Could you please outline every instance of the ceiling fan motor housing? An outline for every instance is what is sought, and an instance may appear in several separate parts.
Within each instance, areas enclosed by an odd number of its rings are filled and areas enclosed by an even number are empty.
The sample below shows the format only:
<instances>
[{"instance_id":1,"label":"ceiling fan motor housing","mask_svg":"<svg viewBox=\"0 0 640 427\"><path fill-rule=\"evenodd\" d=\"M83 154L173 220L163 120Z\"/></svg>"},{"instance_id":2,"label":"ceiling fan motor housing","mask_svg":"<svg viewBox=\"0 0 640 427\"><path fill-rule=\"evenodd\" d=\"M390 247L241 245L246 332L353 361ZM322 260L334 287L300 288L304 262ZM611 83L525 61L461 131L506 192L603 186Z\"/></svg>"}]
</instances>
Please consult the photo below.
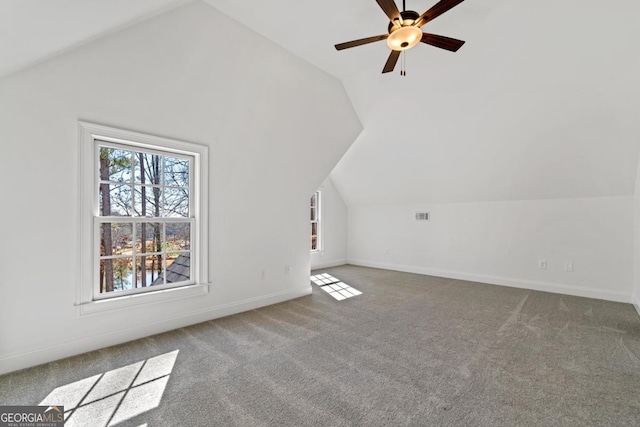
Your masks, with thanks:
<instances>
[{"instance_id":1,"label":"ceiling fan motor housing","mask_svg":"<svg viewBox=\"0 0 640 427\"><path fill-rule=\"evenodd\" d=\"M401 11L400 14L402 18L403 22L402 26L408 26L413 24L420 16L417 12L413 11ZM394 31L400 28L391 21L388 26L388 31L390 35Z\"/></svg>"}]
</instances>

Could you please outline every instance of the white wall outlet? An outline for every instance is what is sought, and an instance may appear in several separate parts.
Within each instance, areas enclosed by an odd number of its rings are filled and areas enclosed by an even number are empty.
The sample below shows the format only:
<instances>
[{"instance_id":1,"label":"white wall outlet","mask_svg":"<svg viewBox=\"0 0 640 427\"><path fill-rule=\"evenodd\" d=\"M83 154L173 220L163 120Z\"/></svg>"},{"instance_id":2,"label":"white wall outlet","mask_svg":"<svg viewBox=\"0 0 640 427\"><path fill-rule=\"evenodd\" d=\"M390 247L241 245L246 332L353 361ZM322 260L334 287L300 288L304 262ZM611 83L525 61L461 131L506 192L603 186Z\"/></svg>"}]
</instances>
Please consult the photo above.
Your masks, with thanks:
<instances>
[{"instance_id":1,"label":"white wall outlet","mask_svg":"<svg viewBox=\"0 0 640 427\"><path fill-rule=\"evenodd\" d=\"M264 269L262 269L260 273L260 276L261 280L265 280L266 276L266 270Z\"/></svg>"},{"instance_id":2,"label":"white wall outlet","mask_svg":"<svg viewBox=\"0 0 640 427\"><path fill-rule=\"evenodd\" d=\"M285 275L289 275L291 272L291 265L285 265L284 267L284 271Z\"/></svg>"},{"instance_id":3,"label":"white wall outlet","mask_svg":"<svg viewBox=\"0 0 640 427\"><path fill-rule=\"evenodd\" d=\"M567 272L573 272L574 270L574 266L573 262L568 261L564 263L564 271Z\"/></svg>"},{"instance_id":4,"label":"white wall outlet","mask_svg":"<svg viewBox=\"0 0 640 427\"><path fill-rule=\"evenodd\" d=\"M384 251L384 255L388 256L389 254L390 256L390 250L389 248L385 248Z\"/></svg>"},{"instance_id":5,"label":"white wall outlet","mask_svg":"<svg viewBox=\"0 0 640 427\"><path fill-rule=\"evenodd\" d=\"M547 268L547 260L541 259L539 259L538 262L538 268L542 270L546 270Z\"/></svg>"}]
</instances>

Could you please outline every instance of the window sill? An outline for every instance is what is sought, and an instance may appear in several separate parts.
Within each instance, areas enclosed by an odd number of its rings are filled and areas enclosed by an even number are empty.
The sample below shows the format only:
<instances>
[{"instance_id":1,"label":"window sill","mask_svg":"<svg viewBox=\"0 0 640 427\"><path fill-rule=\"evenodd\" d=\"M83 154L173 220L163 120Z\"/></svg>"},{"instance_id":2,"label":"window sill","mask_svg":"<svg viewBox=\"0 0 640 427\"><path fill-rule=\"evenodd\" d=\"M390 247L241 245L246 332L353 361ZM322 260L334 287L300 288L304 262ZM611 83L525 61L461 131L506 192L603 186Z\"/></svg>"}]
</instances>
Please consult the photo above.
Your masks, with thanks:
<instances>
[{"instance_id":1,"label":"window sill","mask_svg":"<svg viewBox=\"0 0 640 427\"><path fill-rule=\"evenodd\" d=\"M195 284L181 287L143 293L87 302L76 305L78 315L80 316L117 310L134 306L146 305L159 302L172 301L185 298L206 295L208 292L209 284Z\"/></svg>"}]
</instances>

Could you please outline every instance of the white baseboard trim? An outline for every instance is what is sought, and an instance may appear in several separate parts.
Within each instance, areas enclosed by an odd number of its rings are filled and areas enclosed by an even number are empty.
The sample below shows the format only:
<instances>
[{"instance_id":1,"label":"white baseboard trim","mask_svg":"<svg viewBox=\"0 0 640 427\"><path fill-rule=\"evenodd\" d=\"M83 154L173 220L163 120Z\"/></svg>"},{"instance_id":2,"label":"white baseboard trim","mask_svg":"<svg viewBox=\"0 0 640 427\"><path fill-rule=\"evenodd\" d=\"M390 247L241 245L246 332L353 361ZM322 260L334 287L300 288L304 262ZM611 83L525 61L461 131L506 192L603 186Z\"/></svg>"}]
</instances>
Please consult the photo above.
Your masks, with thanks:
<instances>
[{"instance_id":1,"label":"white baseboard trim","mask_svg":"<svg viewBox=\"0 0 640 427\"><path fill-rule=\"evenodd\" d=\"M311 270L314 270L327 268L339 266L347 264L347 259L340 259L338 260L330 261L314 264L313 262L311 265Z\"/></svg>"},{"instance_id":2,"label":"white baseboard trim","mask_svg":"<svg viewBox=\"0 0 640 427\"><path fill-rule=\"evenodd\" d=\"M640 315L640 295L635 295L633 298L633 304L635 308L639 315Z\"/></svg>"},{"instance_id":3,"label":"white baseboard trim","mask_svg":"<svg viewBox=\"0 0 640 427\"><path fill-rule=\"evenodd\" d=\"M0 357L0 375L22 369L111 346L203 322L278 303L308 295L312 293L311 284L302 287L247 299L194 311L158 321L96 336L87 337L71 340L51 346L33 349L29 351L12 354Z\"/></svg>"},{"instance_id":4,"label":"white baseboard trim","mask_svg":"<svg viewBox=\"0 0 640 427\"><path fill-rule=\"evenodd\" d=\"M609 291L563 284L544 282L478 274L404 265L397 264L381 263L373 261L354 259L349 259L347 264L420 274L482 283L554 293L627 303L631 303L632 299L631 295L616 291Z\"/></svg>"}]
</instances>

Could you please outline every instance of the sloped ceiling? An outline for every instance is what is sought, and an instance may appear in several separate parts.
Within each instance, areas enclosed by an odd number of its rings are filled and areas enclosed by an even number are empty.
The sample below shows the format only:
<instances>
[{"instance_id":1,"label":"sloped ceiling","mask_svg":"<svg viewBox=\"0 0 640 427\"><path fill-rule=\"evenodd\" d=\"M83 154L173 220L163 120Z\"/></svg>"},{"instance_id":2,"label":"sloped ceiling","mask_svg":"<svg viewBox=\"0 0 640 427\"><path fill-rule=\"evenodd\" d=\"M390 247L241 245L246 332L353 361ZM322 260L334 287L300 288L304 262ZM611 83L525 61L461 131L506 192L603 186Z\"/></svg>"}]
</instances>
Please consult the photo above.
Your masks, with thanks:
<instances>
[{"instance_id":1,"label":"sloped ceiling","mask_svg":"<svg viewBox=\"0 0 640 427\"><path fill-rule=\"evenodd\" d=\"M180 5L189 2L186 0L1 0L0 5L0 78L106 34L136 23Z\"/></svg>"},{"instance_id":2,"label":"sloped ceiling","mask_svg":"<svg viewBox=\"0 0 640 427\"><path fill-rule=\"evenodd\" d=\"M335 43L384 33L388 21L374 0L339 1L249 0L206 0L209 4L326 71L342 79L365 129L331 175L347 204L506 200L633 195L640 143L640 82L640 55L636 54L640 31L640 3L634 0L582 1L467 0L427 25L423 30L467 41L457 54L420 44L406 54L407 76L379 74L389 52L384 41L340 52L332 48ZM69 0L56 2L56 11L62 35L68 33L67 25L96 18L105 27L116 27L176 3L171 1L113 0ZM22 42L23 49L8 49L6 40L0 53L9 62L33 45L47 51L51 39L58 39L58 32L34 27L25 32L15 23L1 31ZM6 22L21 21L27 24L30 16L43 11L29 6L46 2L19 0L1 4L12 9L0 14ZM407 8L421 12L435 4L435 0L407 0ZM73 23L65 22L67 14L73 16ZM16 69L16 65L4 65L6 69Z\"/></svg>"}]
</instances>

